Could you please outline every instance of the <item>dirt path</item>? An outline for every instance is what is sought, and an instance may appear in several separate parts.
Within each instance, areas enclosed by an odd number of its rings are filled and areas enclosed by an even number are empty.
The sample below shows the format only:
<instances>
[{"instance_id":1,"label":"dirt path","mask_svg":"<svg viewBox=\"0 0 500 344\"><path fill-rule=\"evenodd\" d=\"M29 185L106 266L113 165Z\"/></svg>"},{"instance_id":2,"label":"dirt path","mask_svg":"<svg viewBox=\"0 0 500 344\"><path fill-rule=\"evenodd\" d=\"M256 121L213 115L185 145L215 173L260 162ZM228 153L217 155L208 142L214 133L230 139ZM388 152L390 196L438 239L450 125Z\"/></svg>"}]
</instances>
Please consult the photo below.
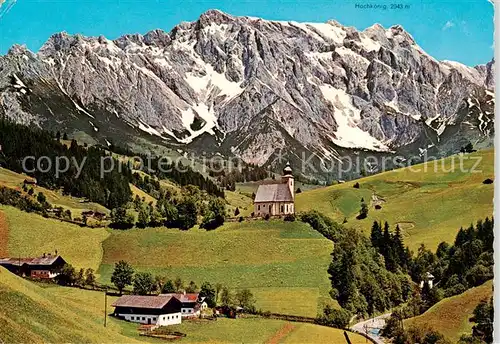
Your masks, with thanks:
<instances>
[{"instance_id":1,"label":"dirt path","mask_svg":"<svg viewBox=\"0 0 500 344\"><path fill-rule=\"evenodd\" d=\"M0 257L7 257L8 255L8 228L7 219L4 213L0 211Z\"/></svg>"},{"instance_id":2,"label":"dirt path","mask_svg":"<svg viewBox=\"0 0 500 344\"><path fill-rule=\"evenodd\" d=\"M266 344L277 344L291 332L295 329L295 326L290 323L287 323L267 341Z\"/></svg>"}]
</instances>

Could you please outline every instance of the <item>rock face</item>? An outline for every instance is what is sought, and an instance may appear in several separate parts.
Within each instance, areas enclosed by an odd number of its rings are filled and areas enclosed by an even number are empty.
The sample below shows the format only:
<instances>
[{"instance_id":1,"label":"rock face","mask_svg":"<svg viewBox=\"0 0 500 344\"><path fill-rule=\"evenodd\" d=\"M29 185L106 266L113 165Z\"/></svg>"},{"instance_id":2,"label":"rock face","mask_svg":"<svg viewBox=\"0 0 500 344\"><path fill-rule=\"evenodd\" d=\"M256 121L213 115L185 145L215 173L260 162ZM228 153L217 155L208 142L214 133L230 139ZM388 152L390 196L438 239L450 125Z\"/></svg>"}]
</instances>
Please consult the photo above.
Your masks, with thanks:
<instances>
[{"instance_id":1,"label":"rock face","mask_svg":"<svg viewBox=\"0 0 500 344\"><path fill-rule=\"evenodd\" d=\"M472 68L452 61L438 61L424 52L400 25L386 29L377 24L361 32L333 21L322 24L268 21L257 18L231 16L216 10L205 12L196 22L181 23L168 33L158 30L142 35L127 35L112 41L102 37L92 38L59 33L52 36L36 55L21 46L13 46L7 55L0 57L0 112L18 122L33 123L45 128L85 133L102 144L112 141L124 144L140 137L161 144L198 152L207 150L228 156L235 155L248 162L263 165L272 163L274 153L280 150L298 158L298 151L316 154L318 161L333 161L346 155L369 151L381 154L417 154L427 149L434 149L444 155L456 152L468 139L477 145L492 145L494 108L494 62Z\"/></svg>"}]
</instances>

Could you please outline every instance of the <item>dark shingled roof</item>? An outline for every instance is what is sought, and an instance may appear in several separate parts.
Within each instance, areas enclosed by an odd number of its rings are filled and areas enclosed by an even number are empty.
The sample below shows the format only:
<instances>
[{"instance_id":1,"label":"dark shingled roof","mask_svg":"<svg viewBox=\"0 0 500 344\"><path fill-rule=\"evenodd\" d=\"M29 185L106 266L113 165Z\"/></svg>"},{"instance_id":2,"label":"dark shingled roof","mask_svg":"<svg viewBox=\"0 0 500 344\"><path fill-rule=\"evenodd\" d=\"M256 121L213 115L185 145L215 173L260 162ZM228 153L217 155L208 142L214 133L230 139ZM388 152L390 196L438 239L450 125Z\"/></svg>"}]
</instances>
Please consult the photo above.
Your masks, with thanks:
<instances>
[{"instance_id":1,"label":"dark shingled roof","mask_svg":"<svg viewBox=\"0 0 500 344\"><path fill-rule=\"evenodd\" d=\"M135 308L158 309L162 309L173 297L169 295L149 296L127 295L123 295L111 305L114 307L130 307Z\"/></svg>"},{"instance_id":2,"label":"dark shingled roof","mask_svg":"<svg viewBox=\"0 0 500 344\"><path fill-rule=\"evenodd\" d=\"M288 184L280 183L282 184L272 184L260 185L257 191L254 202L256 203L265 202L293 202L293 196L289 188Z\"/></svg>"},{"instance_id":3,"label":"dark shingled roof","mask_svg":"<svg viewBox=\"0 0 500 344\"><path fill-rule=\"evenodd\" d=\"M160 294L160 296L169 296L177 298L180 301L184 303L193 303L197 301L199 297L199 293L185 293L187 294L179 293L170 293L166 294Z\"/></svg>"},{"instance_id":4,"label":"dark shingled roof","mask_svg":"<svg viewBox=\"0 0 500 344\"><path fill-rule=\"evenodd\" d=\"M45 257L29 258L0 258L0 265L3 264L8 264L18 266L25 264L30 265L36 265L38 266L45 265L49 266L53 264L60 256L52 255L46 255Z\"/></svg>"}]
</instances>

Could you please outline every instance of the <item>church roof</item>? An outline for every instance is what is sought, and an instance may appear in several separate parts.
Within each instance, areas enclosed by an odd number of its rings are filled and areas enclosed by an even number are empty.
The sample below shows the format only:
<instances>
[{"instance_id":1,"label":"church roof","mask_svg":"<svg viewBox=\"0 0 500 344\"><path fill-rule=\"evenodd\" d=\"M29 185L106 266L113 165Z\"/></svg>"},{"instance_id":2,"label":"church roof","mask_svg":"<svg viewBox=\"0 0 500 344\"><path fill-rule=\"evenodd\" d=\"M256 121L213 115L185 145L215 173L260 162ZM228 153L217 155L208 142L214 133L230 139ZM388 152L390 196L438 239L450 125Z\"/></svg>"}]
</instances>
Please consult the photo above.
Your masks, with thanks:
<instances>
[{"instance_id":1,"label":"church roof","mask_svg":"<svg viewBox=\"0 0 500 344\"><path fill-rule=\"evenodd\" d=\"M261 202L293 202L293 196L287 184L282 183L280 184L272 184L260 185L257 191L254 202L258 203Z\"/></svg>"}]
</instances>

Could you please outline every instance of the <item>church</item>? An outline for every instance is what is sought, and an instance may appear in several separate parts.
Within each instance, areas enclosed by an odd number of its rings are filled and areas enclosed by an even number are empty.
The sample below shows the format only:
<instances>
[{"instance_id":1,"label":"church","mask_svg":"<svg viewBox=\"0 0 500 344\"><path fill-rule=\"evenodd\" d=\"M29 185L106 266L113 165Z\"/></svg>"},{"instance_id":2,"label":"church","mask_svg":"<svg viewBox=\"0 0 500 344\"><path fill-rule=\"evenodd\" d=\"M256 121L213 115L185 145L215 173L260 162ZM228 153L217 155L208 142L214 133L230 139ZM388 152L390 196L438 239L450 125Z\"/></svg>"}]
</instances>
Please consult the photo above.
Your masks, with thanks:
<instances>
[{"instance_id":1,"label":"church","mask_svg":"<svg viewBox=\"0 0 500 344\"><path fill-rule=\"evenodd\" d=\"M294 206L294 179L291 168L288 162L285 168L284 167L280 183L259 185L254 201L254 212L255 216L264 216L268 215L273 216L277 216L290 214L294 214L295 211Z\"/></svg>"}]
</instances>

